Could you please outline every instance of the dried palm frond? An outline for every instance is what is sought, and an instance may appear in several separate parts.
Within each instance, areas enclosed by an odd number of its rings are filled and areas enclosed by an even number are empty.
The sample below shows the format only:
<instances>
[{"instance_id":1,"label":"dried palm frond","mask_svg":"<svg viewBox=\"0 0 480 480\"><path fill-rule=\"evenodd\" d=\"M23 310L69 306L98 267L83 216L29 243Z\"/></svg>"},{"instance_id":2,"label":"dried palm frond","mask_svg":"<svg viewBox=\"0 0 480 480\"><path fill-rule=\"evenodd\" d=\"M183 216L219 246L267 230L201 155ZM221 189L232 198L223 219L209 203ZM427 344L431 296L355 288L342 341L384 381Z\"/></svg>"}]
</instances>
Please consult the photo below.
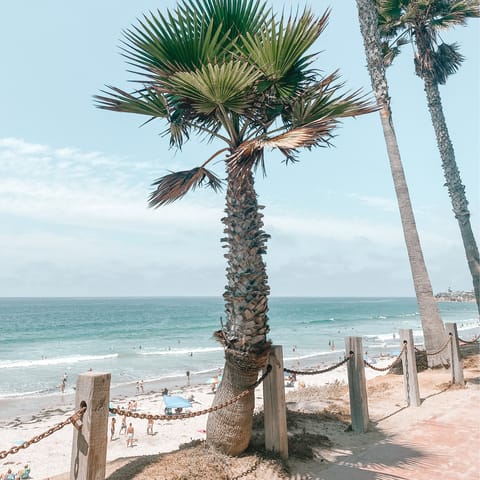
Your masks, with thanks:
<instances>
[{"instance_id":1,"label":"dried palm frond","mask_svg":"<svg viewBox=\"0 0 480 480\"><path fill-rule=\"evenodd\" d=\"M328 145L329 141L332 137L332 131L338 122L338 120L328 115L327 117L316 120L306 125L292 129L274 137L267 137L265 136L246 141L239 145L235 150L233 154L229 156L227 160L231 173L242 174L248 170L251 170L259 160L263 157L262 153L265 148L278 148L285 156L288 161L295 161L295 155L300 147L309 148L320 145L322 143Z\"/></svg>"},{"instance_id":2,"label":"dried palm frond","mask_svg":"<svg viewBox=\"0 0 480 480\"><path fill-rule=\"evenodd\" d=\"M216 192L222 189L223 182L212 172L203 167L197 167L190 170L176 172L172 172L154 181L152 185L158 187L150 194L149 201L149 206L154 208L171 203L183 197L189 191L201 186L207 186L211 188Z\"/></svg>"}]
</instances>

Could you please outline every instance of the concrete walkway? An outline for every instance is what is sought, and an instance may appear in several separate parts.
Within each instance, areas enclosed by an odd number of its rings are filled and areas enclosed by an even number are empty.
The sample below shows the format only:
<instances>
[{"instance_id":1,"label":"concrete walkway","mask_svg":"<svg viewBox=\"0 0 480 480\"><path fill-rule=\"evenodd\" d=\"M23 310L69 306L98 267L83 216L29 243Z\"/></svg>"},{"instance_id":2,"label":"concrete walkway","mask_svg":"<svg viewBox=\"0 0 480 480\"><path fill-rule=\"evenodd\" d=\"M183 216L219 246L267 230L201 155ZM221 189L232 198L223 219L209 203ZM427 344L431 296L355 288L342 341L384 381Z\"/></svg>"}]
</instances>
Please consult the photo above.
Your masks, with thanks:
<instances>
[{"instance_id":1,"label":"concrete walkway","mask_svg":"<svg viewBox=\"0 0 480 480\"><path fill-rule=\"evenodd\" d=\"M376 425L378 432L383 434L384 439L369 445L361 452L338 456L335 462L315 474L312 478L322 480L480 480L480 420L479 416L480 392L477 385L471 384L465 389L452 389L425 399L422 405L429 409L418 409L405 408ZM434 415L425 415L423 410L434 411Z\"/></svg>"}]
</instances>

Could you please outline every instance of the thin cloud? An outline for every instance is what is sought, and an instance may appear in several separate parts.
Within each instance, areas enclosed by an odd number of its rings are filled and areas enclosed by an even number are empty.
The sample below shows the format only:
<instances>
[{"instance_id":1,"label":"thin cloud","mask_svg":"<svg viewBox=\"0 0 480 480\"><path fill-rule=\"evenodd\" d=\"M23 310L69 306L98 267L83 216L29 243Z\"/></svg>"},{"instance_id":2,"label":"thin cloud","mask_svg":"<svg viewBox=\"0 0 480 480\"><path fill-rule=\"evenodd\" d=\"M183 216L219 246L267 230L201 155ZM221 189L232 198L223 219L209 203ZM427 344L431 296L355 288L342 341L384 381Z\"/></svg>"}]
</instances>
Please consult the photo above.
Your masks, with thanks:
<instances>
[{"instance_id":1,"label":"thin cloud","mask_svg":"<svg viewBox=\"0 0 480 480\"><path fill-rule=\"evenodd\" d=\"M133 164L114 158L109 158L97 152L83 152L74 148L53 148L43 145L31 144L19 139L0 139L0 213L58 224L108 228L130 228L134 226L142 230L151 230L161 224L168 228L173 226L180 229L210 229L218 224L222 214L221 206L195 204L188 200L155 211L147 208L147 197L152 177L146 162L132 169Z\"/></svg>"},{"instance_id":2,"label":"thin cloud","mask_svg":"<svg viewBox=\"0 0 480 480\"><path fill-rule=\"evenodd\" d=\"M360 203L366 206L385 212L389 213L393 213L398 211L398 204L394 199L390 198L374 196L361 195L353 193L348 196L355 199Z\"/></svg>"},{"instance_id":3,"label":"thin cloud","mask_svg":"<svg viewBox=\"0 0 480 480\"><path fill-rule=\"evenodd\" d=\"M326 216L322 217L306 217L298 216L282 215L269 217L266 221L267 225L273 230L285 234L305 235L309 237L313 237L327 239L335 239L343 241L353 241L360 238L367 239L374 243L381 243L393 245L397 245L401 240L398 229L395 226L383 225L377 222L365 219L341 219Z\"/></svg>"}]
</instances>

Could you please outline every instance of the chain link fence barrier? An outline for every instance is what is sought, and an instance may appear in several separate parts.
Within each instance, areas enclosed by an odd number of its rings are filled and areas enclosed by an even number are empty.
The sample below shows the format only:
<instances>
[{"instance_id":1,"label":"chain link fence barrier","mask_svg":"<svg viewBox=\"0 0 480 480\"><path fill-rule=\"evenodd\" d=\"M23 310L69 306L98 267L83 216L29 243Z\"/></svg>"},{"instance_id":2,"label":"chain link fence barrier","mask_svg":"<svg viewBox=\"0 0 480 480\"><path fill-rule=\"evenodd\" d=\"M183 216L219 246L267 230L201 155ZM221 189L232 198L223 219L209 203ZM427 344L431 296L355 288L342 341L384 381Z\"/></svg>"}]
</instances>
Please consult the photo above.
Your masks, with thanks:
<instances>
[{"instance_id":1,"label":"chain link fence barrier","mask_svg":"<svg viewBox=\"0 0 480 480\"><path fill-rule=\"evenodd\" d=\"M476 336L471 340L469 341L459 338L458 339L459 341L465 344L475 344L479 343L480 335L480 334Z\"/></svg>"},{"instance_id":2,"label":"chain link fence barrier","mask_svg":"<svg viewBox=\"0 0 480 480\"><path fill-rule=\"evenodd\" d=\"M449 334L449 337L443 346L438 350L434 352L430 352L426 351L425 352L427 356L432 356L437 355L444 351L449 345L452 340L452 334Z\"/></svg>"},{"instance_id":3,"label":"chain link fence barrier","mask_svg":"<svg viewBox=\"0 0 480 480\"><path fill-rule=\"evenodd\" d=\"M81 420L82 416L86 409L85 406L77 411L72 415L62 422L57 424L50 428L46 431L40 434L35 436L31 439L22 443L22 444L14 446L7 450L0 451L0 460L5 458L9 455L17 453L22 449L26 449L33 444L37 443L47 437L60 430L70 423L74 425L77 428L81 428Z\"/></svg>"},{"instance_id":4,"label":"chain link fence barrier","mask_svg":"<svg viewBox=\"0 0 480 480\"><path fill-rule=\"evenodd\" d=\"M228 477L229 480L238 480L252 473L257 469L260 464L260 460L258 457L255 462L251 467L240 474L237 475L233 477Z\"/></svg>"},{"instance_id":5,"label":"chain link fence barrier","mask_svg":"<svg viewBox=\"0 0 480 480\"><path fill-rule=\"evenodd\" d=\"M374 370L379 372L383 372L387 371L391 369L398 364L401 360L402 355L405 351L406 349L406 345L404 345L401 351L391 364L385 367L377 367L373 365L366 360L364 360L364 365Z\"/></svg>"},{"instance_id":6,"label":"chain link fence barrier","mask_svg":"<svg viewBox=\"0 0 480 480\"><path fill-rule=\"evenodd\" d=\"M163 415L147 413L132 412L127 410L111 407L109 409L110 413L117 414L127 417L152 420L181 420L195 417L207 414L224 408L236 402L247 395L262 383L272 369L272 365L268 364L264 373L254 384L234 397L218 405L199 411L176 414Z\"/></svg>"},{"instance_id":7,"label":"chain link fence barrier","mask_svg":"<svg viewBox=\"0 0 480 480\"><path fill-rule=\"evenodd\" d=\"M354 352L350 352L349 356L346 356L344 359L337 363L331 366L324 369L316 370L307 370L303 371L284 368L284 372L297 375L315 375L319 374L326 373L340 367L341 366L348 362L353 356Z\"/></svg>"}]
</instances>

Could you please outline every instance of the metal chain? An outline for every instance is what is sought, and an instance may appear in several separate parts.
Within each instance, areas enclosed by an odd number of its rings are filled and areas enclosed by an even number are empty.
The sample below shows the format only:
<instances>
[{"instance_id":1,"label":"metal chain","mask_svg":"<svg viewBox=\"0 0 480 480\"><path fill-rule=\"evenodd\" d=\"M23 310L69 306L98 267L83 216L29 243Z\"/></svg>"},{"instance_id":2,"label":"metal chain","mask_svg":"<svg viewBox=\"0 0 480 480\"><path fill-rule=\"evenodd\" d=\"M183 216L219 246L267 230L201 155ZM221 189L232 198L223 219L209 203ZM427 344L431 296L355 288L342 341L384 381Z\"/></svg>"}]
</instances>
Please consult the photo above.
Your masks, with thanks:
<instances>
[{"instance_id":1,"label":"metal chain","mask_svg":"<svg viewBox=\"0 0 480 480\"><path fill-rule=\"evenodd\" d=\"M474 344L479 343L480 335L480 334L476 336L475 336L473 340L469 341L458 338L459 341L466 344Z\"/></svg>"},{"instance_id":2,"label":"metal chain","mask_svg":"<svg viewBox=\"0 0 480 480\"><path fill-rule=\"evenodd\" d=\"M192 418L213 412L224 408L234 403L244 397L261 384L266 377L272 370L272 366L268 364L265 373L251 386L236 396L222 403L204 410L179 414L167 415L159 415L147 413L143 413L131 412L123 409L113 408L114 407L109 408L109 412L123 416L142 419L165 420L178 420Z\"/></svg>"},{"instance_id":3,"label":"metal chain","mask_svg":"<svg viewBox=\"0 0 480 480\"><path fill-rule=\"evenodd\" d=\"M319 374L326 373L335 369L341 366L346 363L352 358L354 353L350 351L350 355L346 357L338 363L324 369L318 370L313 370L301 371L284 368L284 372L299 375L314 375Z\"/></svg>"},{"instance_id":4,"label":"metal chain","mask_svg":"<svg viewBox=\"0 0 480 480\"><path fill-rule=\"evenodd\" d=\"M449 337L445 344L437 351L435 352L430 352L426 351L426 355L429 356L433 356L438 354L442 352L448 346L452 339L452 335L450 334L449 333Z\"/></svg>"},{"instance_id":5,"label":"metal chain","mask_svg":"<svg viewBox=\"0 0 480 480\"><path fill-rule=\"evenodd\" d=\"M258 467L260 463L260 459L258 457L257 459L253 465L248 469L240 474L235 476L236 477L229 477L228 476L229 480L237 480L250 474L251 473L253 473Z\"/></svg>"},{"instance_id":6,"label":"metal chain","mask_svg":"<svg viewBox=\"0 0 480 480\"><path fill-rule=\"evenodd\" d=\"M370 363L366 360L364 360L364 365L376 371L382 372L387 371L394 367L401 359L401 357L403 353L406 349L406 345L404 345L400 353L390 365L386 367L376 367Z\"/></svg>"},{"instance_id":7,"label":"metal chain","mask_svg":"<svg viewBox=\"0 0 480 480\"><path fill-rule=\"evenodd\" d=\"M86 409L84 406L64 421L55 425L47 430L47 431L36 436L29 440L24 442L20 445L15 446L7 450L0 451L0 459L5 459L8 455L18 453L19 450L28 448L31 444L37 443L47 437L71 423L73 423L80 419Z\"/></svg>"}]
</instances>

